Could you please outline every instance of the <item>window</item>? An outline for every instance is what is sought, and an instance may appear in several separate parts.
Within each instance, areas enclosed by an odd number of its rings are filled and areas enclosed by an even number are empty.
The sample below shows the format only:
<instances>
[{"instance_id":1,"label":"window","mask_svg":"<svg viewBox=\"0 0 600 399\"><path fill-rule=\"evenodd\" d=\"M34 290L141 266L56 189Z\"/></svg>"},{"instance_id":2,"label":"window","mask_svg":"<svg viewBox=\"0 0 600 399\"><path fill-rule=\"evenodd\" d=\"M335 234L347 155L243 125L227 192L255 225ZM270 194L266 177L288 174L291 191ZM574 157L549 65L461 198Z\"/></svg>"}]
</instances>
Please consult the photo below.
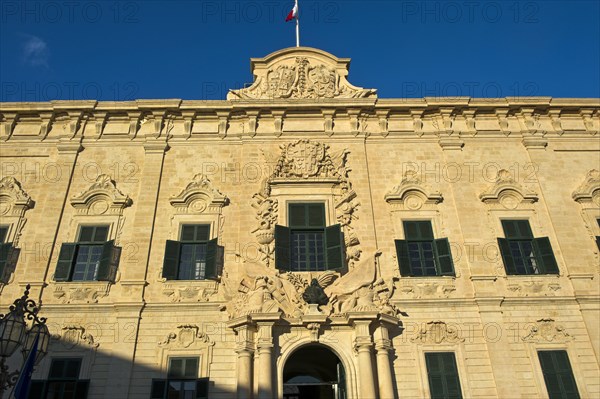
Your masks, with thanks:
<instances>
[{"instance_id":1,"label":"window","mask_svg":"<svg viewBox=\"0 0 600 399\"><path fill-rule=\"evenodd\" d=\"M565 350L555 350L553 351L539 351L538 355L548 393L550 399L576 399L580 398L567 353Z\"/></svg>"},{"instance_id":2,"label":"window","mask_svg":"<svg viewBox=\"0 0 600 399\"><path fill-rule=\"evenodd\" d=\"M340 225L326 226L325 207L323 203L290 203L288 209L288 226L275 225L275 263L277 268L281 270L302 271L322 271L342 268L344 259L343 250L343 239Z\"/></svg>"},{"instance_id":3,"label":"window","mask_svg":"<svg viewBox=\"0 0 600 399\"><path fill-rule=\"evenodd\" d=\"M430 395L432 399L462 399L461 387L454 353L450 352L435 352L433 353L425 353L426 364L430 391Z\"/></svg>"},{"instance_id":4,"label":"window","mask_svg":"<svg viewBox=\"0 0 600 399\"><path fill-rule=\"evenodd\" d=\"M180 241L167 240L163 268L163 277L169 280L201 280L215 278L218 276L222 257L222 250L217 244L217 239L210 240L210 226L199 224L187 224L181 226Z\"/></svg>"},{"instance_id":5,"label":"window","mask_svg":"<svg viewBox=\"0 0 600 399\"><path fill-rule=\"evenodd\" d=\"M600 236L596 236L595 239L596 239L596 243L598 247L599 251L600 249ZM600 229L600 218L595 220L597 221L597 222Z\"/></svg>"},{"instance_id":6,"label":"window","mask_svg":"<svg viewBox=\"0 0 600 399\"><path fill-rule=\"evenodd\" d=\"M405 240L395 240L397 256L402 276L430 276L455 275L453 261L448 240L447 238L434 239L433 231L431 221L404 221L403 224L405 235Z\"/></svg>"},{"instance_id":7,"label":"window","mask_svg":"<svg viewBox=\"0 0 600 399\"><path fill-rule=\"evenodd\" d=\"M199 358L195 357L182 357L178 358L173 358L169 359L169 365L167 379L154 379L152 382L151 399L204 399L208 398L208 378L198 379Z\"/></svg>"},{"instance_id":8,"label":"window","mask_svg":"<svg viewBox=\"0 0 600 399\"><path fill-rule=\"evenodd\" d=\"M89 380L80 380L79 377L81 362L81 358L59 358L57 359L52 359L49 375L47 380L42 380L32 381L29 392L29 399L86 399L89 386Z\"/></svg>"},{"instance_id":9,"label":"window","mask_svg":"<svg viewBox=\"0 0 600 399\"><path fill-rule=\"evenodd\" d=\"M78 242L74 243L66 243L62 244L54 277L56 281L114 281L115 276L120 254L120 249L114 246L114 240L107 241L108 236L109 226L105 225L99 225L97 226L81 226L79 231Z\"/></svg>"},{"instance_id":10,"label":"window","mask_svg":"<svg viewBox=\"0 0 600 399\"><path fill-rule=\"evenodd\" d=\"M19 251L16 247L15 249L11 242L6 242L8 236L9 226L0 226L0 283L8 283L10 275L16 266L16 263Z\"/></svg>"},{"instance_id":11,"label":"window","mask_svg":"<svg viewBox=\"0 0 600 399\"><path fill-rule=\"evenodd\" d=\"M506 238L498 238L498 243L507 274L512 275L553 274L558 274L558 267L548 237L534 238L528 220L502 220L502 225Z\"/></svg>"}]
</instances>

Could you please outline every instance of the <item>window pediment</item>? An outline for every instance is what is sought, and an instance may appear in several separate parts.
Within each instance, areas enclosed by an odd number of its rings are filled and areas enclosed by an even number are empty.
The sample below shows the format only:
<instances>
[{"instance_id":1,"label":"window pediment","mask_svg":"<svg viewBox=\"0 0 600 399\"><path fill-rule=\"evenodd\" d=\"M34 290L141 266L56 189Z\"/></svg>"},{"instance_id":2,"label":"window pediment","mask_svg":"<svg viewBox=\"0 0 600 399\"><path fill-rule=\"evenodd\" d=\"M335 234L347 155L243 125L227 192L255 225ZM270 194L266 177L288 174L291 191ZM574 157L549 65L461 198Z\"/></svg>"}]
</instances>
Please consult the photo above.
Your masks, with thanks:
<instances>
[{"instance_id":1,"label":"window pediment","mask_svg":"<svg viewBox=\"0 0 600 399\"><path fill-rule=\"evenodd\" d=\"M443 197L441 193L431 190L421 179L415 171L407 171L404 176L400 184L396 186L384 197L387 203L396 208L410 210L417 210L423 207L430 207L438 204L443 201Z\"/></svg>"},{"instance_id":2,"label":"window pediment","mask_svg":"<svg viewBox=\"0 0 600 399\"><path fill-rule=\"evenodd\" d=\"M176 208L178 213L190 213L195 214L202 213L206 211L210 213L220 213L221 208L228 204L228 197L222 193L212 185L212 181L202 174L196 174L192 180L180 194L171 198L169 203Z\"/></svg>"},{"instance_id":3,"label":"window pediment","mask_svg":"<svg viewBox=\"0 0 600 399\"><path fill-rule=\"evenodd\" d=\"M575 201L581 204L593 204L597 207L600 207L600 171L592 168L587 174L582 184L573 192L572 197Z\"/></svg>"},{"instance_id":4,"label":"window pediment","mask_svg":"<svg viewBox=\"0 0 600 399\"><path fill-rule=\"evenodd\" d=\"M76 210L79 215L100 215L107 214L118 215L122 214L123 209L131 205L132 201L129 196L125 195L116 187L116 183L107 175L103 174L98 176L95 182L86 190L71 199L71 204Z\"/></svg>"},{"instance_id":5,"label":"window pediment","mask_svg":"<svg viewBox=\"0 0 600 399\"><path fill-rule=\"evenodd\" d=\"M495 206L499 205L506 209L514 209L532 204L538 201L538 195L531 190L523 186L515 180L512 174L507 169L502 169L498 171L495 182L479 195L481 201L488 205Z\"/></svg>"}]
</instances>

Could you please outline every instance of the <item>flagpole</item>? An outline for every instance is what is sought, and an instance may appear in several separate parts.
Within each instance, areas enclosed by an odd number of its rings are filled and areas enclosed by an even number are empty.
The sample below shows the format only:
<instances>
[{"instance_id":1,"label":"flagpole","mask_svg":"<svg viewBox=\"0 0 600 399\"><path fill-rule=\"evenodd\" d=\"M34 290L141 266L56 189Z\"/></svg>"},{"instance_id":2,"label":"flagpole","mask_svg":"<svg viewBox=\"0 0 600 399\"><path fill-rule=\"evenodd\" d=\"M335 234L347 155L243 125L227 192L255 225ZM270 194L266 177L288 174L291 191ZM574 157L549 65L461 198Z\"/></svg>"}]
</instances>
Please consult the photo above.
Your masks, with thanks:
<instances>
[{"instance_id":1,"label":"flagpole","mask_svg":"<svg viewBox=\"0 0 600 399\"><path fill-rule=\"evenodd\" d=\"M297 10L296 21L296 47L300 47L300 40L299 21L299 15L298 0L295 0L296 10Z\"/></svg>"}]
</instances>

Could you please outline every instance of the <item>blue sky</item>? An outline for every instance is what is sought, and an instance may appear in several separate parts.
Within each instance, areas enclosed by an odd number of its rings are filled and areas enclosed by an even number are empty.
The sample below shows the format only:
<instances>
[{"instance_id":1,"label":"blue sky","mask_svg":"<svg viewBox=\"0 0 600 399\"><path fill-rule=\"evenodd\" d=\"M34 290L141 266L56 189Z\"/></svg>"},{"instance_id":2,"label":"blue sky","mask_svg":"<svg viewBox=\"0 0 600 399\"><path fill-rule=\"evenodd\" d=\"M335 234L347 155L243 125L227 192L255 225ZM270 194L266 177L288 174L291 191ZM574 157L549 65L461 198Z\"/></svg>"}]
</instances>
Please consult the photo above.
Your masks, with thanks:
<instances>
[{"instance_id":1,"label":"blue sky","mask_svg":"<svg viewBox=\"0 0 600 399\"><path fill-rule=\"evenodd\" d=\"M224 99L228 89L241 87L252 80L249 64L250 57L262 57L276 50L295 45L295 24L283 22L293 0L127 1L40 1L0 0L0 101L47 101L57 99L129 100L143 98ZM352 58L349 80L354 85L378 89L379 97L392 98L435 96L505 97L512 96L600 97L600 1L502 1L438 1L300 0L301 26L301 44L326 50L337 56Z\"/></svg>"}]
</instances>

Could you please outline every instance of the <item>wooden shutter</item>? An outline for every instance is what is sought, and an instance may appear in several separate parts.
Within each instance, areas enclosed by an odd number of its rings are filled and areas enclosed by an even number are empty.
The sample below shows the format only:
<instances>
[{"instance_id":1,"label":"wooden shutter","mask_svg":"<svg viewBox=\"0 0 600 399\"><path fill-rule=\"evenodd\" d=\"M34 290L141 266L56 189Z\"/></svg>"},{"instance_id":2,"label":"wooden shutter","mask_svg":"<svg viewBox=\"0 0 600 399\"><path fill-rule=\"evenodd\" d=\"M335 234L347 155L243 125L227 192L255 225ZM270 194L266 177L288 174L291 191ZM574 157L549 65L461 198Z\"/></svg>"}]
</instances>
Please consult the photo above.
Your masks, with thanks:
<instances>
[{"instance_id":1,"label":"wooden shutter","mask_svg":"<svg viewBox=\"0 0 600 399\"><path fill-rule=\"evenodd\" d=\"M290 270L290 261L291 257L290 246L290 229L285 226L275 225L275 267L280 270L284 270L285 271Z\"/></svg>"},{"instance_id":2,"label":"wooden shutter","mask_svg":"<svg viewBox=\"0 0 600 399\"><path fill-rule=\"evenodd\" d=\"M78 243L63 243L60 250L57 264L54 276L54 281L69 281L71 276L71 272L77 253Z\"/></svg>"},{"instance_id":3,"label":"wooden shutter","mask_svg":"<svg viewBox=\"0 0 600 399\"><path fill-rule=\"evenodd\" d=\"M453 275L455 274L450 246L447 238L434 239L434 249L436 257L436 266L438 270L438 275Z\"/></svg>"},{"instance_id":4,"label":"wooden shutter","mask_svg":"<svg viewBox=\"0 0 600 399\"><path fill-rule=\"evenodd\" d=\"M532 240L532 245L534 252L536 260L541 266L541 274L559 274L559 271L556 260L554 256L550 242L548 237L540 237Z\"/></svg>"},{"instance_id":5,"label":"wooden shutter","mask_svg":"<svg viewBox=\"0 0 600 399\"><path fill-rule=\"evenodd\" d=\"M579 399L580 397L570 364L568 357L567 352L563 350L558 350L554 351L538 351L538 357L541 365L548 394L550 399Z\"/></svg>"},{"instance_id":6,"label":"wooden shutter","mask_svg":"<svg viewBox=\"0 0 600 399\"><path fill-rule=\"evenodd\" d=\"M308 203L307 206L307 227L325 227L325 213L324 204L320 203Z\"/></svg>"},{"instance_id":7,"label":"wooden shutter","mask_svg":"<svg viewBox=\"0 0 600 399\"><path fill-rule=\"evenodd\" d=\"M118 258L116 259L118 252L114 245L114 240L106 242L102 244L102 251L100 259L98 266L97 275L97 281L114 281L117 266L118 262Z\"/></svg>"},{"instance_id":8,"label":"wooden shutter","mask_svg":"<svg viewBox=\"0 0 600 399\"><path fill-rule=\"evenodd\" d=\"M427 353L425 354L430 390L431 399L444 398L462 398L460 383L454 353L448 352L439 352L437 353Z\"/></svg>"},{"instance_id":9,"label":"wooden shutter","mask_svg":"<svg viewBox=\"0 0 600 399\"><path fill-rule=\"evenodd\" d=\"M6 283L11 271L11 263L10 261L12 257L13 248L12 243L4 243L0 245L0 282Z\"/></svg>"},{"instance_id":10,"label":"wooden shutter","mask_svg":"<svg viewBox=\"0 0 600 399\"><path fill-rule=\"evenodd\" d=\"M516 267L511 252L509 242L506 238L497 238L499 250L505 267L506 275L516 275L517 273Z\"/></svg>"},{"instance_id":11,"label":"wooden shutter","mask_svg":"<svg viewBox=\"0 0 600 399\"><path fill-rule=\"evenodd\" d=\"M595 238L598 249L600 250L600 236L596 236Z\"/></svg>"},{"instance_id":12,"label":"wooden shutter","mask_svg":"<svg viewBox=\"0 0 600 399\"><path fill-rule=\"evenodd\" d=\"M209 379L207 378L202 378L197 380L196 385L196 399L208 399L209 383Z\"/></svg>"},{"instance_id":13,"label":"wooden shutter","mask_svg":"<svg viewBox=\"0 0 600 399\"><path fill-rule=\"evenodd\" d=\"M88 394L89 387L90 381L88 380L78 380L77 382L76 380L75 396L73 397L80 399L86 399Z\"/></svg>"},{"instance_id":14,"label":"wooden shutter","mask_svg":"<svg viewBox=\"0 0 600 399\"><path fill-rule=\"evenodd\" d=\"M326 270L333 270L340 269L344 266L343 245L343 239L341 229L341 225L337 224L325 228L326 259Z\"/></svg>"},{"instance_id":15,"label":"wooden shutter","mask_svg":"<svg viewBox=\"0 0 600 399\"><path fill-rule=\"evenodd\" d=\"M418 241L433 240L434 238L431 221L404 221L403 224L405 236L405 239L411 241Z\"/></svg>"},{"instance_id":16,"label":"wooden shutter","mask_svg":"<svg viewBox=\"0 0 600 399\"><path fill-rule=\"evenodd\" d=\"M150 398L153 399L163 399L166 397L167 381L164 379L153 379L152 382L151 390L151 394Z\"/></svg>"},{"instance_id":17,"label":"wooden shutter","mask_svg":"<svg viewBox=\"0 0 600 399\"><path fill-rule=\"evenodd\" d=\"M46 381L44 380L32 380L30 384L28 395L28 399L41 399L45 398L45 389Z\"/></svg>"},{"instance_id":18,"label":"wooden shutter","mask_svg":"<svg viewBox=\"0 0 600 399\"><path fill-rule=\"evenodd\" d=\"M205 267L205 278L208 279L216 278L219 273L219 267L218 267L221 262L219 260L219 253L220 253L217 241L219 241L216 238L207 242L206 256Z\"/></svg>"},{"instance_id":19,"label":"wooden shutter","mask_svg":"<svg viewBox=\"0 0 600 399\"><path fill-rule=\"evenodd\" d=\"M297 203L289 204L289 213L288 218L290 227L304 227L307 225L306 208L306 204Z\"/></svg>"},{"instance_id":20,"label":"wooden shutter","mask_svg":"<svg viewBox=\"0 0 600 399\"><path fill-rule=\"evenodd\" d=\"M395 240L397 259L399 264L400 272L402 276L411 276L412 274L410 266L410 262L408 252L408 242L405 240Z\"/></svg>"},{"instance_id":21,"label":"wooden shutter","mask_svg":"<svg viewBox=\"0 0 600 399\"><path fill-rule=\"evenodd\" d=\"M176 280L178 276L178 270L180 254L181 244L179 241L166 240L162 277L168 280Z\"/></svg>"}]
</instances>

